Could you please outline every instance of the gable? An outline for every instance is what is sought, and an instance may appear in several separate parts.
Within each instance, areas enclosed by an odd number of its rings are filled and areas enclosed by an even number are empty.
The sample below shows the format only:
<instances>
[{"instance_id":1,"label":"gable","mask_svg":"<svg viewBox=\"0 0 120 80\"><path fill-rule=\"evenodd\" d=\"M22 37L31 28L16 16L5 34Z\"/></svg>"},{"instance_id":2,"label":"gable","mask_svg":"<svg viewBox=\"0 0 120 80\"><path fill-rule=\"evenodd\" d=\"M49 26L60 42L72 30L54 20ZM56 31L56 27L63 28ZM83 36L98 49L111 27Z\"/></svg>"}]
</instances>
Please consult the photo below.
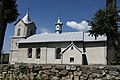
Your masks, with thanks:
<instances>
[{"instance_id":1,"label":"gable","mask_svg":"<svg viewBox=\"0 0 120 80\"><path fill-rule=\"evenodd\" d=\"M67 47L66 48L66 49L62 51L62 53L63 55L66 51L71 49L72 51L72 48L77 50L81 53L83 52L73 43L72 43Z\"/></svg>"}]
</instances>

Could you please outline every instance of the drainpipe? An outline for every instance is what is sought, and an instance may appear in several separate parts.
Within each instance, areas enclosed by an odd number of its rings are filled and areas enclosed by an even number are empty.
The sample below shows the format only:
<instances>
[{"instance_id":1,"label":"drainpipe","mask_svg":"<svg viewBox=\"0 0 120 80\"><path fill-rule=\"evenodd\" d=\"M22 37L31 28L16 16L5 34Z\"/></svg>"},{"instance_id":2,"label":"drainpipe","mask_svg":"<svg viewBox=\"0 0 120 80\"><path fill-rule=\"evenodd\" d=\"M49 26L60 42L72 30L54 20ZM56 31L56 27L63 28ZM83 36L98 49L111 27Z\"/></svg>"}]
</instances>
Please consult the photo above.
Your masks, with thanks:
<instances>
[{"instance_id":1,"label":"drainpipe","mask_svg":"<svg viewBox=\"0 0 120 80\"><path fill-rule=\"evenodd\" d=\"M61 54L61 64L63 64L63 54Z\"/></svg>"},{"instance_id":2,"label":"drainpipe","mask_svg":"<svg viewBox=\"0 0 120 80\"><path fill-rule=\"evenodd\" d=\"M46 45L46 65L47 63L47 43Z\"/></svg>"}]
</instances>

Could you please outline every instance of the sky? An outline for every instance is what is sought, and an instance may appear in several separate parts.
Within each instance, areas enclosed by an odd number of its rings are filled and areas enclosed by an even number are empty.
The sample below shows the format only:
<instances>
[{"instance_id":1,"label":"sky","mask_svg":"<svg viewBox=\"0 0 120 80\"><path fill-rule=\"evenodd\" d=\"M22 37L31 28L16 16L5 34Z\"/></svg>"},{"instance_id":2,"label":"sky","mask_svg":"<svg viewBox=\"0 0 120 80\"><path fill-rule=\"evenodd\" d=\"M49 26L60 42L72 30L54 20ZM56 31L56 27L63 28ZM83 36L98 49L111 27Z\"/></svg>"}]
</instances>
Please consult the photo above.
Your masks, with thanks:
<instances>
[{"instance_id":1,"label":"sky","mask_svg":"<svg viewBox=\"0 0 120 80\"><path fill-rule=\"evenodd\" d=\"M57 19L59 15L63 23L63 27L62 25L63 32L69 32L84 31L88 30L90 27L86 21L91 20L93 17L96 11L100 9L104 9L106 5L105 0L17 0L17 4L18 4L17 8L20 14L17 20L22 19L25 15L29 8L29 12L31 20L34 21L35 24L37 28L37 34L44 33L54 33L55 31L55 22L57 22ZM8 24L7 27L4 43L3 50L5 53L9 53L11 40L11 36L13 36L14 32L14 26L15 22L11 23L13 24ZM120 0L117 0L117 6L120 7Z\"/></svg>"}]
</instances>

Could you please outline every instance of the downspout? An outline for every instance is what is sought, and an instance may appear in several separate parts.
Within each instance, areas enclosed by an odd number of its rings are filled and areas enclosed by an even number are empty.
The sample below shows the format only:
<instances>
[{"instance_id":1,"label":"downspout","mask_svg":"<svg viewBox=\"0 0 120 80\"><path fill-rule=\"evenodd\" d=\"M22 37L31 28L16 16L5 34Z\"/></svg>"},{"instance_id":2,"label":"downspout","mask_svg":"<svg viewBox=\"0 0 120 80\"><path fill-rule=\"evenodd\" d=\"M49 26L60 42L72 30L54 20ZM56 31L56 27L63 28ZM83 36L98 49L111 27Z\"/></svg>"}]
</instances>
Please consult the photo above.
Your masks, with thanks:
<instances>
[{"instance_id":1,"label":"downspout","mask_svg":"<svg viewBox=\"0 0 120 80\"><path fill-rule=\"evenodd\" d=\"M61 53L61 64L63 64L63 53Z\"/></svg>"},{"instance_id":2,"label":"downspout","mask_svg":"<svg viewBox=\"0 0 120 80\"><path fill-rule=\"evenodd\" d=\"M47 42L46 44L46 65L47 63Z\"/></svg>"}]
</instances>

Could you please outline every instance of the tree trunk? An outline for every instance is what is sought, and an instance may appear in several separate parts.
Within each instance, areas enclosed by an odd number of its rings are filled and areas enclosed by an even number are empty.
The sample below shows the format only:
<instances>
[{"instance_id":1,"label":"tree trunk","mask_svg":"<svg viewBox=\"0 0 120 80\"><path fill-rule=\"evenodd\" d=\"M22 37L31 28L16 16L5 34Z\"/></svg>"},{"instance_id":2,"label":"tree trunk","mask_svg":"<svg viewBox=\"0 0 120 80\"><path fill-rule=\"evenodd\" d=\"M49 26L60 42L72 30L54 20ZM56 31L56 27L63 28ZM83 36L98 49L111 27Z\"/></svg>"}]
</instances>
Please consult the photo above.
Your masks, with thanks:
<instances>
[{"instance_id":1,"label":"tree trunk","mask_svg":"<svg viewBox=\"0 0 120 80\"><path fill-rule=\"evenodd\" d=\"M115 35L109 34L107 34L107 64L110 65L111 63L115 58L115 40L114 42Z\"/></svg>"}]
</instances>

